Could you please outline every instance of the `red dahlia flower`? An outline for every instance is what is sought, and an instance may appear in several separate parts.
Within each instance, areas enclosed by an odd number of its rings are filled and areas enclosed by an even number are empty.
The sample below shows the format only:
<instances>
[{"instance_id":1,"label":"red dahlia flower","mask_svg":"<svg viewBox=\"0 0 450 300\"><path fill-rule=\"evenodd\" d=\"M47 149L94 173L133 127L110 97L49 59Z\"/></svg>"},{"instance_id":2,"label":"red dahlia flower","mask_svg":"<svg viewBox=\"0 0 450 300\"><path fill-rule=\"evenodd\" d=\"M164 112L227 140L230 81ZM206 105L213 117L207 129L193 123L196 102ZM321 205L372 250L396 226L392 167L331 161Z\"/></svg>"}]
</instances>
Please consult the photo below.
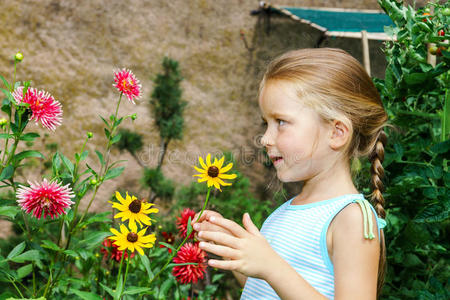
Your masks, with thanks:
<instances>
[{"instance_id":1,"label":"red dahlia flower","mask_svg":"<svg viewBox=\"0 0 450 300\"><path fill-rule=\"evenodd\" d=\"M187 234L187 230L188 222L189 217L191 217L191 221L192 221L195 215L195 211L191 209L187 208L184 208L181 214L181 217L177 217L177 221L176 223L179 230L179 232L182 238L185 238ZM194 236L194 231L192 231L192 232L189 237L189 238L193 238Z\"/></svg>"},{"instance_id":2,"label":"red dahlia flower","mask_svg":"<svg viewBox=\"0 0 450 300\"><path fill-rule=\"evenodd\" d=\"M129 100L134 104L134 99L140 98L141 94L141 85L139 81L129 69L123 69L118 71L114 72L114 78L115 84L113 84L119 91L126 95Z\"/></svg>"},{"instance_id":3,"label":"red dahlia flower","mask_svg":"<svg viewBox=\"0 0 450 300\"><path fill-rule=\"evenodd\" d=\"M39 219L44 213L44 219L49 215L52 219L59 216L62 214L66 214L65 208L69 208L73 203L70 199L74 197L72 190L69 185L61 186L61 184L56 182L50 182L49 184L45 178L40 185L29 182L30 187L20 186L17 192L17 201L23 210L29 213L33 211L34 216Z\"/></svg>"},{"instance_id":4,"label":"red dahlia flower","mask_svg":"<svg viewBox=\"0 0 450 300\"><path fill-rule=\"evenodd\" d=\"M111 254L111 259L118 261L116 262L120 262L123 254L125 252L124 260L128 258L128 254L127 251L120 251L118 250L119 246L118 246L113 243L107 238L106 237L101 245L105 246L100 249L100 252L104 254L104 258L105 260L108 256L110 252ZM130 258L132 258L135 256L135 252L131 253Z\"/></svg>"},{"instance_id":5,"label":"red dahlia flower","mask_svg":"<svg viewBox=\"0 0 450 300\"><path fill-rule=\"evenodd\" d=\"M177 280L183 284L193 283L197 283L198 279L203 279L206 272L206 266L207 268L206 259L207 253L198 247L198 243L185 243L178 252L176 257L174 257L173 262L178 264L179 263L197 263L197 265L190 265L174 266L172 273L176 278Z\"/></svg>"},{"instance_id":6,"label":"red dahlia flower","mask_svg":"<svg viewBox=\"0 0 450 300\"><path fill-rule=\"evenodd\" d=\"M12 94L17 104L26 103L30 105L29 107L32 113L30 120L40 121L44 127L50 130L55 130L55 128L61 124L62 117L62 111L61 104L52 96L47 92L43 91L39 91L34 88L28 88L24 96L23 91L24 87L20 86Z\"/></svg>"}]
</instances>

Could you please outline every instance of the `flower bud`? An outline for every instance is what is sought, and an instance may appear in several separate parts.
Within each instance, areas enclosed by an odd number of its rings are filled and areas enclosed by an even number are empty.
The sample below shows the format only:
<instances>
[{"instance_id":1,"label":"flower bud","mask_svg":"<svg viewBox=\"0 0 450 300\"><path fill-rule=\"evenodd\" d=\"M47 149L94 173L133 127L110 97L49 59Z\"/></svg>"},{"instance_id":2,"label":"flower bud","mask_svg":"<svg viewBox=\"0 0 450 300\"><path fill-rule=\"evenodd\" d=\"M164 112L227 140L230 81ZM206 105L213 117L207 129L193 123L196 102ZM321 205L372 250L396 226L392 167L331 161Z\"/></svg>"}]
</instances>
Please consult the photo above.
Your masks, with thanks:
<instances>
[{"instance_id":1,"label":"flower bud","mask_svg":"<svg viewBox=\"0 0 450 300\"><path fill-rule=\"evenodd\" d=\"M91 185L97 185L98 181L95 179L91 179L90 182Z\"/></svg>"},{"instance_id":2,"label":"flower bud","mask_svg":"<svg viewBox=\"0 0 450 300\"><path fill-rule=\"evenodd\" d=\"M2 126L6 125L8 121L6 120L8 119L2 118L0 120L0 126Z\"/></svg>"},{"instance_id":3,"label":"flower bud","mask_svg":"<svg viewBox=\"0 0 450 300\"><path fill-rule=\"evenodd\" d=\"M22 61L24 57L22 53L21 52L17 52L14 58L15 58L15 61L20 62Z\"/></svg>"},{"instance_id":4,"label":"flower bud","mask_svg":"<svg viewBox=\"0 0 450 300\"><path fill-rule=\"evenodd\" d=\"M135 113L131 115L131 118L133 121L136 120L137 116L137 114Z\"/></svg>"},{"instance_id":5,"label":"flower bud","mask_svg":"<svg viewBox=\"0 0 450 300\"><path fill-rule=\"evenodd\" d=\"M91 132L87 132L87 136L89 140L90 139L93 137L93 133Z\"/></svg>"}]
</instances>

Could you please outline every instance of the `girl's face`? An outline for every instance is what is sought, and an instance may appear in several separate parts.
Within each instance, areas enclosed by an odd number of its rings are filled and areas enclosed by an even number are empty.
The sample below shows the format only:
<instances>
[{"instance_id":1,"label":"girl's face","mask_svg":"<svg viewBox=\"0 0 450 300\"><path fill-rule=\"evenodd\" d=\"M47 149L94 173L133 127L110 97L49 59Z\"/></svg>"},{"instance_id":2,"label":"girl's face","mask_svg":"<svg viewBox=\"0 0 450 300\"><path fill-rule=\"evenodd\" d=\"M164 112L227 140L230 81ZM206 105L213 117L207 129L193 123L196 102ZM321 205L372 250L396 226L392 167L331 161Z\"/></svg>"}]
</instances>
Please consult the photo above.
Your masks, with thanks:
<instances>
[{"instance_id":1,"label":"girl's face","mask_svg":"<svg viewBox=\"0 0 450 300\"><path fill-rule=\"evenodd\" d=\"M266 124L266 130L261 141L265 147L277 171L278 178L283 182L306 181L318 175L330 167L331 160L333 151L329 146L328 140L332 133L330 125L323 121L316 112L303 104L296 94L293 84L287 81L278 80L274 81L267 81L261 92L259 100L259 104L263 119Z\"/></svg>"}]
</instances>

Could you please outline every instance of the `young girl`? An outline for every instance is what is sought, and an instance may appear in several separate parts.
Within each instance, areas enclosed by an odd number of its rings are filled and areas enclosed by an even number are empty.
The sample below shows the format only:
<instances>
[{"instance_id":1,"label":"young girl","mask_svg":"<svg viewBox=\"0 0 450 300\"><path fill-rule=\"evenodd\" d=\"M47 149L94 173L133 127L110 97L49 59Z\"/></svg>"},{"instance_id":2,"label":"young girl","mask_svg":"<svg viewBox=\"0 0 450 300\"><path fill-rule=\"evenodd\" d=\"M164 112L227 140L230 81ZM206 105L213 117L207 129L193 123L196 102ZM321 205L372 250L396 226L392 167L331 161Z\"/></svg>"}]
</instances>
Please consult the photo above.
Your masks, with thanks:
<instances>
[{"instance_id":1,"label":"young girl","mask_svg":"<svg viewBox=\"0 0 450 300\"><path fill-rule=\"evenodd\" d=\"M209 259L208 264L212 267L232 271L244 287L241 299L375 299L382 285L385 265L385 257L383 232L385 212L381 178L384 174L382 165L386 136L383 130L387 119L378 91L359 62L343 50L327 48L291 51L274 60L268 67L260 85L259 102L262 118L267 126L262 142L275 167L279 179L283 182L303 182L302 192L279 207L265 221L260 231L252 222L248 213L243 216L243 227L213 211L206 211L194 226L202 249L225 258L221 260ZM350 159L367 155L372 163L372 202L376 209L357 191L351 178Z\"/></svg>"}]
</instances>

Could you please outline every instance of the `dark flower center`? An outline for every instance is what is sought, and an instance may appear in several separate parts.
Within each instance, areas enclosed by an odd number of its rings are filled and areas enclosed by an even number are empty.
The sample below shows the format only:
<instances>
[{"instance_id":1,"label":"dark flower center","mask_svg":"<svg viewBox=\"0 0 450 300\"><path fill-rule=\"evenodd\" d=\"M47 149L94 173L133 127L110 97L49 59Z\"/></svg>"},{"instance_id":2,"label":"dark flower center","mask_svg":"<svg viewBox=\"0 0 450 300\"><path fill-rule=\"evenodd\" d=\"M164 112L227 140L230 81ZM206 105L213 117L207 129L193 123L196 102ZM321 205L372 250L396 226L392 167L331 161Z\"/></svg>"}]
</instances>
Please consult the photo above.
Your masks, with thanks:
<instances>
[{"instance_id":1,"label":"dark flower center","mask_svg":"<svg viewBox=\"0 0 450 300\"><path fill-rule=\"evenodd\" d=\"M210 166L208 169L208 176L213 177L211 178L217 177L219 173L219 169L215 166Z\"/></svg>"},{"instance_id":2,"label":"dark flower center","mask_svg":"<svg viewBox=\"0 0 450 300\"><path fill-rule=\"evenodd\" d=\"M139 200L135 200L133 201L129 204L129 208L131 212L135 213L139 213L141 209L141 201Z\"/></svg>"},{"instance_id":3,"label":"dark flower center","mask_svg":"<svg viewBox=\"0 0 450 300\"><path fill-rule=\"evenodd\" d=\"M136 242L138 239L138 235L136 233L130 232L129 234L128 232L127 239L128 241L132 243Z\"/></svg>"}]
</instances>

